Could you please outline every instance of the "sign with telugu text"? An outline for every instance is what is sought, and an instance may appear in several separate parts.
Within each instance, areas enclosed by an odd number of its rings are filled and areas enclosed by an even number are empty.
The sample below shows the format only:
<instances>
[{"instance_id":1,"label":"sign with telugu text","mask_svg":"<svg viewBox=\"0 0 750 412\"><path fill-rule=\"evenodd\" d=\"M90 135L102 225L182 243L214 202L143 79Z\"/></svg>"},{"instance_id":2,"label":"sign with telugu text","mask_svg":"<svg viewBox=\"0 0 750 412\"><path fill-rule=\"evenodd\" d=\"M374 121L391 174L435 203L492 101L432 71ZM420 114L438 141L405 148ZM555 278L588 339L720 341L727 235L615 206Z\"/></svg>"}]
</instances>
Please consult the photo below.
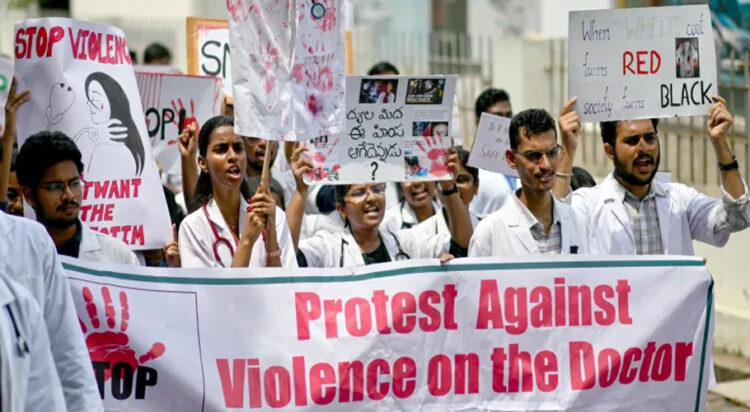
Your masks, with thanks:
<instances>
[{"instance_id":1,"label":"sign with telugu text","mask_svg":"<svg viewBox=\"0 0 750 412\"><path fill-rule=\"evenodd\" d=\"M577 96L578 100L574 107L584 122L607 121L660 117L706 115L718 90L715 47L708 5L679 6L582 11L569 12L568 64L569 97Z\"/></svg>"},{"instance_id":2,"label":"sign with telugu text","mask_svg":"<svg viewBox=\"0 0 750 412\"><path fill-rule=\"evenodd\" d=\"M518 177L517 170L511 168L506 161L506 150L510 149L509 131L510 123L510 119L505 117L494 115L487 113L482 113L480 119L470 155L468 163L471 166L514 177Z\"/></svg>"},{"instance_id":3,"label":"sign with telugu text","mask_svg":"<svg viewBox=\"0 0 750 412\"><path fill-rule=\"evenodd\" d=\"M82 154L84 186L79 218L93 229L120 239L134 249L160 249L171 238L170 221L163 190L151 149L143 111L124 33L116 27L63 18L27 19L15 25L15 73L18 79L18 90L31 89L31 101L18 110L18 140L20 146L32 134L45 130L63 132L75 141Z\"/></svg>"},{"instance_id":4,"label":"sign with telugu text","mask_svg":"<svg viewBox=\"0 0 750 412\"><path fill-rule=\"evenodd\" d=\"M408 76L347 76L346 117L346 132L308 141L309 155L314 165L314 172L305 177L306 181L334 184L368 183L375 181L425 181L447 179L452 176L447 166L447 149L451 147L451 126L457 77L453 75Z\"/></svg>"},{"instance_id":5,"label":"sign with telugu text","mask_svg":"<svg viewBox=\"0 0 750 412\"><path fill-rule=\"evenodd\" d=\"M579 410L615 411L706 410L707 387L711 371L712 305L712 280L701 258L672 256L604 257L567 256L529 260L461 259L442 266L437 260L420 260L341 269L258 269L249 278L245 270L183 270L117 266L63 258L105 409L218 411L230 409L341 410Z\"/></svg>"}]
</instances>

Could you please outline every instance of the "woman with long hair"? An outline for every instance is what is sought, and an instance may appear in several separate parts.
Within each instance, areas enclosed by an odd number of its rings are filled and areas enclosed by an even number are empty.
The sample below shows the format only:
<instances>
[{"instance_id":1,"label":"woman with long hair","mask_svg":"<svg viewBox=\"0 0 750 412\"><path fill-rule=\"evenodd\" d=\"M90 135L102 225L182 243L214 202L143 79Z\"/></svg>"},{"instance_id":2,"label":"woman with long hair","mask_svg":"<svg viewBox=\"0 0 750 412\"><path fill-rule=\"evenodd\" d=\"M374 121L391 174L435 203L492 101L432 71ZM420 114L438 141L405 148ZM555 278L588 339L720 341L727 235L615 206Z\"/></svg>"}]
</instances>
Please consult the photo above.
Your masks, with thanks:
<instances>
[{"instance_id":1,"label":"woman with long hair","mask_svg":"<svg viewBox=\"0 0 750 412\"><path fill-rule=\"evenodd\" d=\"M93 72L85 79L85 92L89 109L93 123L107 128L108 138L100 138L96 126L82 129L73 139L78 143L80 138L86 135L95 142L93 146L101 144L110 145L123 145L130 151L135 163L135 174L140 176L144 167L145 153L140 134L136 126L130 111L130 103L125 92L116 80L102 72ZM94 150L91 150L86 167L90 168L92 163Z\"/></svg>"},{"instance_id":2,"label":"woman with long hair","mask_svg":"<svg viewBox=\"0 0 750 412\"><path fill-rule=\"evenodd\" d=\"M245 180L247 163L243 139L234 133L234 120L226 116L217 116L210 119L201 127L198 138L198 162L200 173L195 190L194 201L199 205L196 210L184 219L179 230L179 245L182 267L225 267L296 266L295 254L290 233L283 212L276 204L266 188L261 187L247 202L249 191ZM195 138L195 128L187 128L179 138L186 141Z\"/></svg>"},{"instance_id":3,"label":"woman with long hair","mask_svg":"<svg viewBox=\"0 0 750 412\"><path fill-rule=\"evenodd\" d=\"M385 209L385 183L340 185L335 187L337 210L347 225L345 231L334 233L319 231L313 236L298 242L297 258L300 266L319 267L347 267L415 258L439 258L449 253L455 256L465 256L472 232L472 226L468 211L461 198L455 179L440 181L442 203L446 209L450 233L438 233L428 236L420 236L416 233L405 230L394 232L387 231L382 225ZM303 175L312 171L312 162L304 155L305 147L299 146L292 155L292 166L298 188L287 208L287 218L295 243L299 234L307 188L302 179ZM457 171L458 158L455 149L451 149L447 164L450 170Z\"/></svg>"}]
</instances>

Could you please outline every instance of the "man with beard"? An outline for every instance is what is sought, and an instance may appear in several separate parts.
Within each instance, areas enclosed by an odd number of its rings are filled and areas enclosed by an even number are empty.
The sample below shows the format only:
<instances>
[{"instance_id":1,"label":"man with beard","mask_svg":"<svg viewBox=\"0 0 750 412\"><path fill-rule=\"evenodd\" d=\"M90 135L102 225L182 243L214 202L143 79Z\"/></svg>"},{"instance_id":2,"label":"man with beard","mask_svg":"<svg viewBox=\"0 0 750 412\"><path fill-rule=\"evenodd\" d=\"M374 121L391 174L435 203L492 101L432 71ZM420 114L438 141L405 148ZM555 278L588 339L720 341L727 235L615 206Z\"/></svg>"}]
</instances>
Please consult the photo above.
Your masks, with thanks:
<instances>
[{"instance_id":1,"label":"man with beard","mask_svg":"<svg viewBox=\"0 0 750 412\"><path fill-rule=\"evenodd\" d=\"M42 131L28 138L17 155L17 175L25 199L35 211L37 220L43 224L52 239L59 254L93 261L139 265L136 255L123 243L119 240L92 230L78 218L83 195L83 187L81 154L73 141L62 132Z\"/></svg>"},{"instance_id":2,"label":"man with beard","mask_svg":"<svg viewBox=\"0 0 750 412\"><path fill-rule=\"evenodd\" d=\"M556 200L551 191L555 183L558 164L563 149L558 143L554 121L544 109L527 109L513 117L509 129L510 149L506 151L506 160L510 166L518 171L521 187L507 197L501 208L480 221L473 233L468 250L468 257L503 256L522 256L542 254L582 254L589 253L588 241L589 237L584 218L578 217L570 206Z\"/></svg>"},{"instance_id":3,"label":"man with beard","mask_svg":"<svg viewBox=\"0 0 750 412\"><path fill-rule=\"evenodd\" d=\"M661 183L654 180L660 161L660 142L657 134L658 118L600 123L601 133L606 155L613 160L614 170L602 183L593 188L581 188L571 195L572 206L588 219L589 226L596 229L591 249L603 254L657 254L694 255L692 241L697 240L719 247L726 245L731 233L750 227L750 199L747 188L739 172L739 166L729 144L727 135L733 119L726 106L726 101L717 95L708 115L707 128L717 160L722 182L722 199L712 199L685 185L676 183ZM558 174L560 182L555 190L556 195L563 197L569 193L568 181L580 130L580 120L572 108L576 100L572 98L564 107L559 122L566 154L562 160Z\"/></svg>"}]
</instances>

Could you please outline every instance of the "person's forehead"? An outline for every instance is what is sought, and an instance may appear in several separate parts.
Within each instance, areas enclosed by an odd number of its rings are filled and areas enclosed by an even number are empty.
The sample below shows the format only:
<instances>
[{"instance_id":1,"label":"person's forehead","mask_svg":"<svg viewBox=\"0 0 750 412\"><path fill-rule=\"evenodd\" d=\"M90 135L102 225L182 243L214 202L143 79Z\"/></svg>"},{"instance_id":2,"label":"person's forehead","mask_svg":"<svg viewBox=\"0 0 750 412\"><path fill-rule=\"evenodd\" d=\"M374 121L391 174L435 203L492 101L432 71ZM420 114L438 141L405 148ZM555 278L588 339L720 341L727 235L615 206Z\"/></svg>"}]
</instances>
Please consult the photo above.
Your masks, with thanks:
<instances>
[{"instance_id":1,"label":"person's forehead","mask_svg":"<svg viewBox=\"0 0 750 412\"><path fill-rule=\"evenodd\" d=\"M499 101L488 107L486 111L489 113L506 112L512 111L512 107L509 101Z\"/></svg>"},{"instance_id":2,"label":"person's forehead","mask_svg":"<svg viewBox=\"0 0 750 412\"><path fill-rule=\"evenodd\" d=\"M20 185L17 179L17 175L15 171L11 171L9 177L9 187L13 187L16 188L20 186Z\"/></svg>"},{"instance_id":3,"label":"person's forehead","mask_svg":"<svg viewBox=\"0 0 750 412\"><path fill-rule=\"evenodd\" d=\"M641 135L655 132L651 119L641 119L637 120L620 121L617 125L617 137L624 137L636 135Z\"/></svg>"},{"instance_id":4,"label":"person's forehead","mask_svg":"<svg viewBox=\"0 0 750 412\"><path fill-rule=\"evenodd\" d=\"M211 144L220 143L227 143L242 142L242 138L238 135L234 133L234 128L230 125L225 125L217 128L213 131L211 140Z\"/></svg>"},{"instance_id":5,"label":"person's forehead","mask_svg":"<svg viewBox=\"0 0 750 412\"><path fill-rule=\"evenodd\" d=\"M76 165L72 160L64 160L53 165L45 169L42 179L44 181L67 181L81 176Z\"/></svg>"},{"instance_id":6,"label":"person's forehead","mask_svg":"<svg viewBox=\"0 0 750 412\"><path fill-rule=\"evenodd\" d=\"M550 130L530 136L523 130L519 133L518 146L518 151L533 150L549 150L557 144L555 129L550 129Z\"/></svg>"}]
</instances>

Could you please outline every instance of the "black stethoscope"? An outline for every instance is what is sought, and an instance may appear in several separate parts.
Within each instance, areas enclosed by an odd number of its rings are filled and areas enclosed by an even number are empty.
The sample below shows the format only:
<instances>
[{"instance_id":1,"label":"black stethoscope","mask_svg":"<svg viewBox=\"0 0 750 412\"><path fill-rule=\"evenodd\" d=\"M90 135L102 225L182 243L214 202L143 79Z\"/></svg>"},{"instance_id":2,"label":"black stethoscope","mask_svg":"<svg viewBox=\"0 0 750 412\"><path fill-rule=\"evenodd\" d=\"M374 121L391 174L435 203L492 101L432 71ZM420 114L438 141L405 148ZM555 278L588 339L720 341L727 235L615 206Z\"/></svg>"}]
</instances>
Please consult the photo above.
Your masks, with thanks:
<instances>
[{"instance_id":1,"label":"black stethoscope","mask_svg":"<svg viewBox=\"0 0 750 412\"><path fill-rule=\"evenodd\" d=\"M398 251L393 259L397 261L403 260L407 260L411 259L410 255L403 250L399 241L395 234L388 232L393 238L397 247ZM344 267L344 253L345 245L348 246L348 241L342 237L341 242L340 248L340 252L339 267ZM382 236L380 241L383 242Z\"/></svg>"},{"instance_id":2,"label":"black stethoscope","mask_svg":"<svg viewBox=\"0 0 750 412\"><path fill-rule=\"evenodd\" d=\"M318 20L322 19L325 15L326 11L326 8L324 4L320 3L315 0L312 0L311 13L311 14L313 18Z\"/></svg>"},{"instance_id":3,"label":"black stethoscope","mask_svg":"<svg viewBox=\"0 0 750 412\"><path fill-rule=\"evenodd\" d=\"M213 232L215 240L212 245L214 256L217 262L223 267L225 267L218 252L220 244L224 244L228 248L231 256L234 257L234 249L231 243L227 238L220 236L216 227L212 220L210 218L207 209L205 201L202 206L203 211L208 222Z\"/></svg>"},{"instance_id":4,"label":"black stethoscope","mask_svg":"<svg viewBox=\"0 0 750 412\"><path fill-rule=\"evenodd\" d=\"M5 307L10 317L15 333L17 344L18 355L22 357L26 354L30 353L29 347L27 343L21 334L17 325L14 314L9 305Z\"/></svg>"}]
</instances>

